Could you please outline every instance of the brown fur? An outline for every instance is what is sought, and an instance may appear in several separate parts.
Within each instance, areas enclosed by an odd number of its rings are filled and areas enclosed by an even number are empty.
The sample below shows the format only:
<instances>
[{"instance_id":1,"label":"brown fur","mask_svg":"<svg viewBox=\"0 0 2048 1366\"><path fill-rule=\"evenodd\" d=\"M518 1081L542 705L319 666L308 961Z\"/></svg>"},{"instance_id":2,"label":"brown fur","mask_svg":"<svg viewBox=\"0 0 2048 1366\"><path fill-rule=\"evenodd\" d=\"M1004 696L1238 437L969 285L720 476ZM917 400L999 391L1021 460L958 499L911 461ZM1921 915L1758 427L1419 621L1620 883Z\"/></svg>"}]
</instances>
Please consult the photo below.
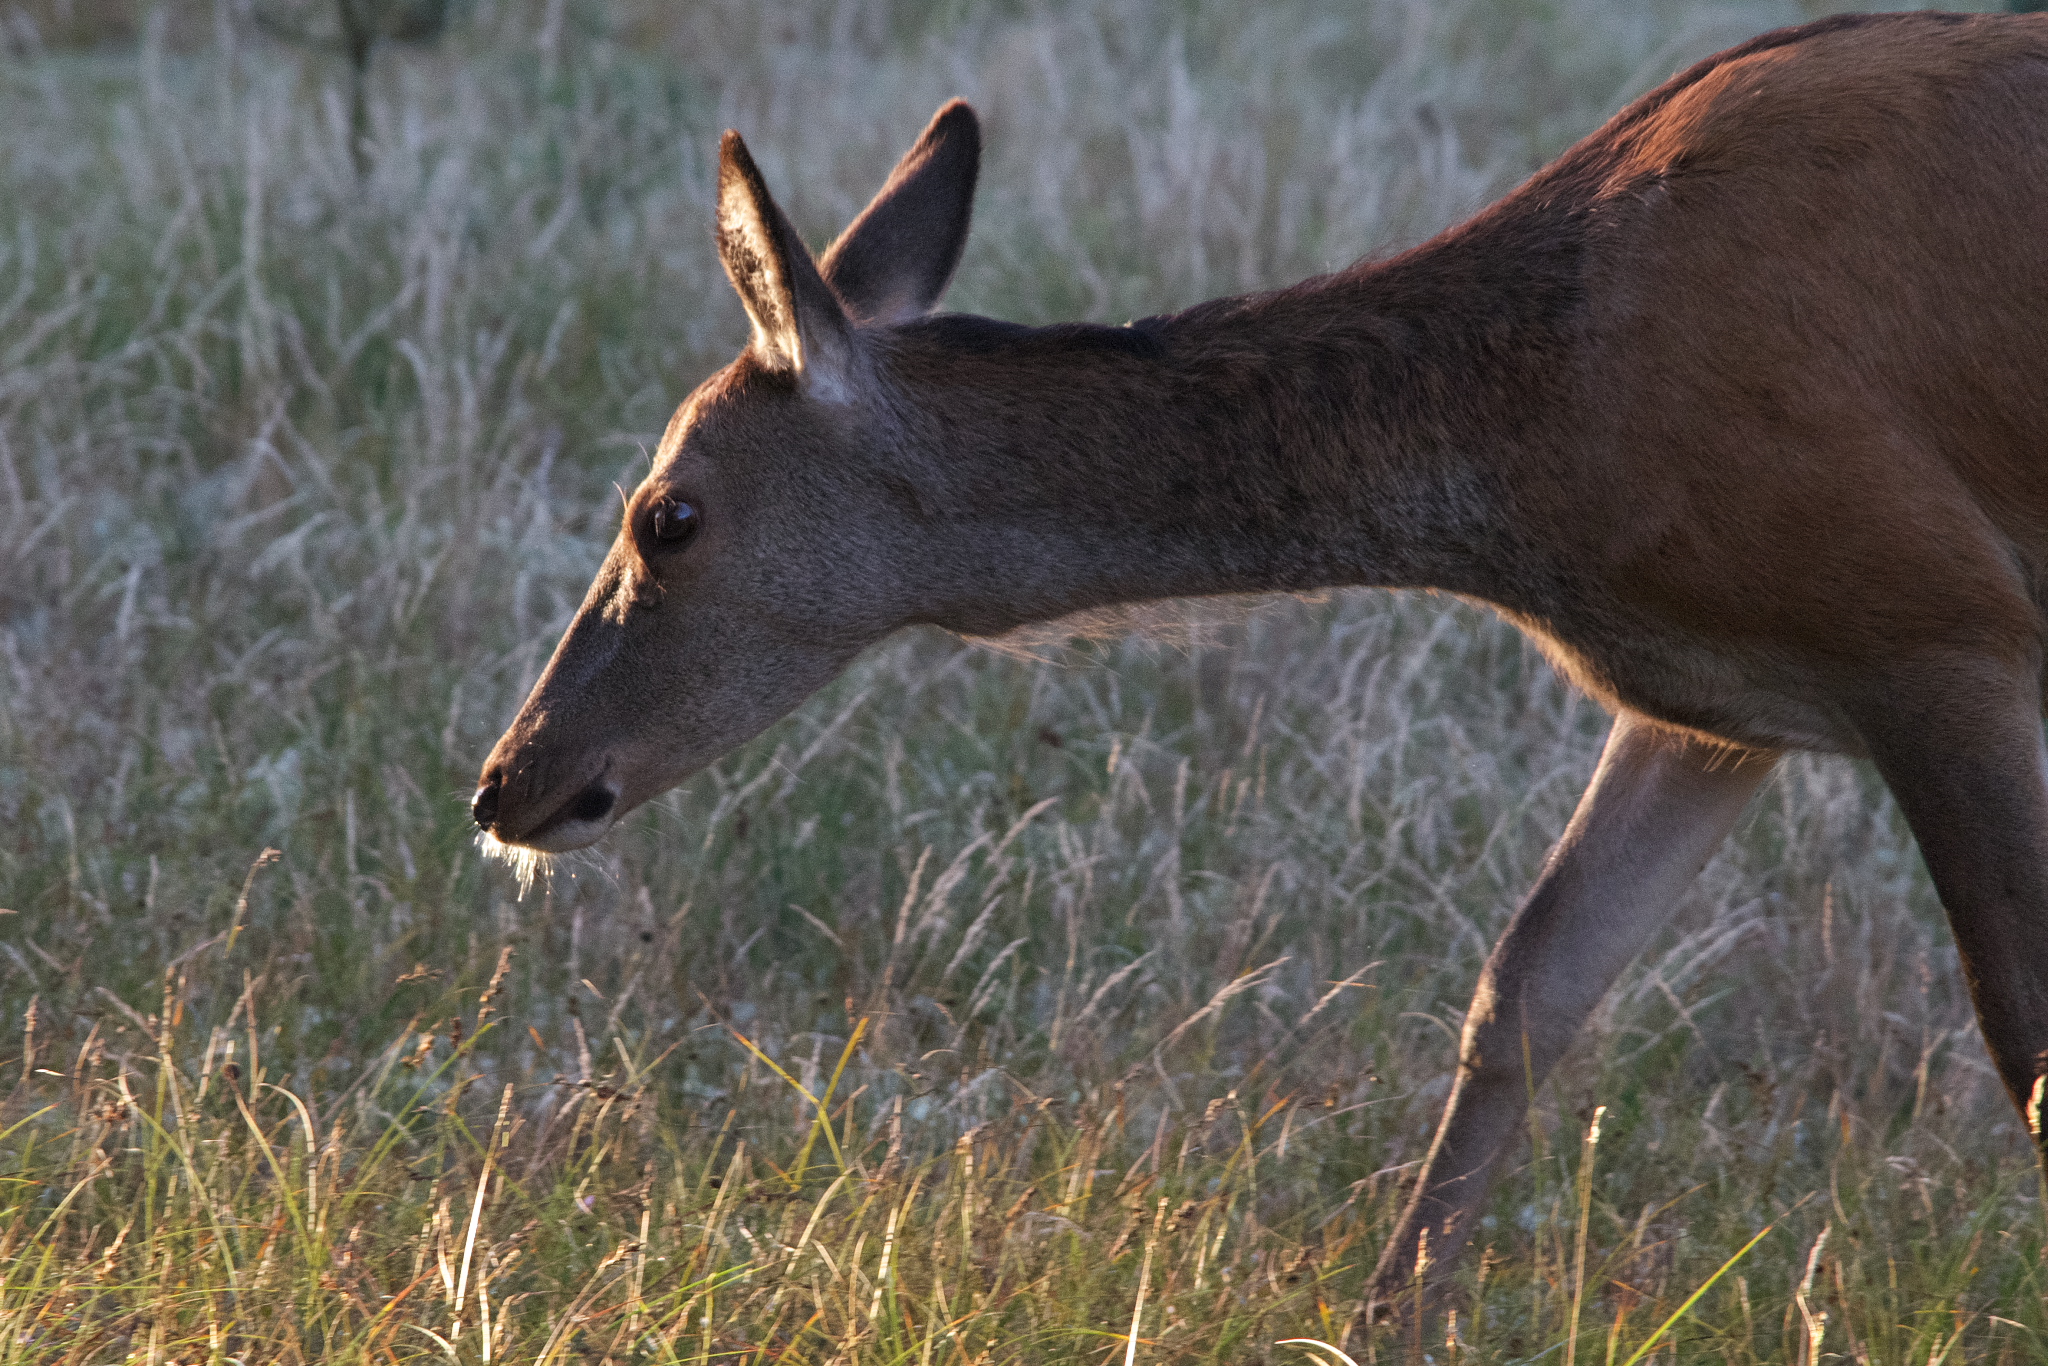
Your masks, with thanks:
<instances>
[{"instance_id":1,"label":"brown fur","mask_svg":"<svg viewBox=\"0 0 2048 1366\"><path fill-rule=\"evenodd\" d=\"M1700 64L1647 95L1485 213L1398 258L1125 326L1033 328L927 313L959 256L978 143L965 105L949 106L820 271L789 229L736 136L726 140L719 240L756 327L755 344L683 405L580 617L486 768L478 820L512 844L571 848L782 714L874 640L915 621L982 635L1096 606L1177 596L1360 584L1445 588L1496 606L1618 716L1599 780L1487 968L1461 1046L1458 1084L1409 1212L1381 1260L1380 1290L1407 1285L1423 1233L1448 1268L1527 1098L1581 1019L1721 838L1778 752L1796 748L1872 756L1910 819L1952 919L1994 1059L2024 1108L2048 1048L2048 787L2041 728L2048 549L2048 18L1849 16L1765 36ZM680 553L650 543L645 519L664 497L701 508L703 535Z\"/></svg>"}]
</instances>

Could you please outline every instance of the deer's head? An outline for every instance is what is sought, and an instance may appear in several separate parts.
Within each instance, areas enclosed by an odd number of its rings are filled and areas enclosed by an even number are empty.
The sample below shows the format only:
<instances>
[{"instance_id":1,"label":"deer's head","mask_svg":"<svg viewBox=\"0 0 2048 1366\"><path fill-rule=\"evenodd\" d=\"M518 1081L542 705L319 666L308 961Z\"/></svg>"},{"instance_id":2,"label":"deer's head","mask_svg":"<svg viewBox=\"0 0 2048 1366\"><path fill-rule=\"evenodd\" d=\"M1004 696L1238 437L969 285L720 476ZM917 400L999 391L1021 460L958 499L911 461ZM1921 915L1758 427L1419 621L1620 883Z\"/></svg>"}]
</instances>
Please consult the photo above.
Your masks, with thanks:
<instances>
[{"instance_id":1,"label":"deer's head","mask_svg":"<svg viewBox=\"0 0 2048 1366\"><path fill-rule=\"evenodd\" d=\"M876 378L876 348L887 329L927 313L945 288L964 246L979 155L979 128L971 108L957 100L940 111L867 209L816 262L775 203L739 136L728 131L720 148L717 248L753 324L749 346L680 405L660 444L650 473L629 498L620 532L542 678L488 759L472 807L478 826L506 844L553 853L590 844L628 811L759 732L833 677L865 647L918 616L908 585L930 578L928 549L913 535L918 495L901 474L906 423Z\"/></svg>"}]
</instances>

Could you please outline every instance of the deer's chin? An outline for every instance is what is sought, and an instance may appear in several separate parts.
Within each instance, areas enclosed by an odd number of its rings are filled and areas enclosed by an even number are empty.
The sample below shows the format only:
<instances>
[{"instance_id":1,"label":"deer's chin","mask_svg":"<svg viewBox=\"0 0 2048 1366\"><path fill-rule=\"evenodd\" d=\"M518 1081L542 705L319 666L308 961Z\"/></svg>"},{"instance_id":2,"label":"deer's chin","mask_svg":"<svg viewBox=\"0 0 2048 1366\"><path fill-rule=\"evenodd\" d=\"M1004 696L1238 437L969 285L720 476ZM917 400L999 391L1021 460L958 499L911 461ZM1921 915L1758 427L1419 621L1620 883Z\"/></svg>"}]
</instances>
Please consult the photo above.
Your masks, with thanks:
<instances>
[{"instance_id":1,"label":"deer's chin","mask_svg":"<svg viewBox=\"0 0 2048 1366\"><path fill-rule=\"evenodd\" d=\"M618 823L615 814L593 820L569 819L557 822L515 841L496 840L501 849L525 851L545 855L566 853L595 844Z\"/></svg>"},{"instance_id":2,"label":"deer's chin","mask_svg":"<svg viewBox=\"0 0 2048 1366\"><path fill-rule=\"evenodd\" d=\"M602 819L562 821L514 841L508 841L489 831L480 831L476 841L485 856L505 866L517 879L522 897L552 878L556 857L594 844L619 821L615 813Z\"/></svg>"}]
</instances>

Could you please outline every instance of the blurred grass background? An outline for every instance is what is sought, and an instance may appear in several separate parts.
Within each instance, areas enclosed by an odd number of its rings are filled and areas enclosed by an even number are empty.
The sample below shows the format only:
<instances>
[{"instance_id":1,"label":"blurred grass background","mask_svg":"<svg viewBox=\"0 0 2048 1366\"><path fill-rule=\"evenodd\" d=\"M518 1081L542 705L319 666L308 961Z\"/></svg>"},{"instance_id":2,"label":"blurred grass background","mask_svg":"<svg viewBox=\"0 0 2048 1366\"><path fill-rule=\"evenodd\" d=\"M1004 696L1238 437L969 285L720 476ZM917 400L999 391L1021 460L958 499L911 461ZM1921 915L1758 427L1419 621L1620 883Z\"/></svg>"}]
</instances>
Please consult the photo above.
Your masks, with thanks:
<instances>
[{"instance_id":1,"label":"blurred grass background","mask_svg":"<svg viewBox=\"0 0 2048 1366\"><path fill-rule=\"evenodd\" d=\"M890 641L795 718L663 800L528 896L476 853L464 805L480 760L547 658L672 407L746 335L709 241L716 133L737 126L814 245L848 221L943 98L974 100L989 143L973 238L948 306L1026 321L1126 319L1399 249L1478 207L1678 66L1829 5L1503 0L702 3L470 0L436 37L371 53L360 120L319 8L19 0L0 5L0 911L0 1361L1112 1361L1300 1361L1304 1335L1377 1356L1879 1362L2046 1359L2038 1180L1975 1034L1945 928L1898 818L1867 771L1835 761L1792 761L1550 1086L1482 1230L1457 1321L1419 1342L1346 1331L1361 1285L1436 1119L1477 965L1584 784L1606 723L1507 628L1455 601L1365 593L1188 610L1145 638L1005 653L930 632ZM1660 1336L1683 1299L1764 1227L1773 1231Z\"/></svg>"}]
</instances>

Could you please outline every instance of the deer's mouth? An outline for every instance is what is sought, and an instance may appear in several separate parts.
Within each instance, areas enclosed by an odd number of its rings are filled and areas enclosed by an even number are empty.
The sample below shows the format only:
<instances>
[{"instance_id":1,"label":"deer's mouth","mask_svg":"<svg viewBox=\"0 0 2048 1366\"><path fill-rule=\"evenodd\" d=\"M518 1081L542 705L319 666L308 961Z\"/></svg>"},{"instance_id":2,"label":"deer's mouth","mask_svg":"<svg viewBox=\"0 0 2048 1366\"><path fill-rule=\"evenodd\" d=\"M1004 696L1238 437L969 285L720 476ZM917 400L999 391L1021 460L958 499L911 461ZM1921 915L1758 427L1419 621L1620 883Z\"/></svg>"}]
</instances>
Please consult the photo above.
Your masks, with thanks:
<instances>
[{"instance_id":1,"label":"deer's mouth","mask_svg":"<svg viewBox=\"0 0 2048 1366\"><path fill-rule=\"evenodd\" d=\"M472 802L473 819L486 835L502 844L545 853L561 853L591 845L605 834L615 822L619 809L620 786L606 774L601 774L536 822L522 829L504 812L502 784L489 779L479 788Z\"/></svg>"}]
</instances>

